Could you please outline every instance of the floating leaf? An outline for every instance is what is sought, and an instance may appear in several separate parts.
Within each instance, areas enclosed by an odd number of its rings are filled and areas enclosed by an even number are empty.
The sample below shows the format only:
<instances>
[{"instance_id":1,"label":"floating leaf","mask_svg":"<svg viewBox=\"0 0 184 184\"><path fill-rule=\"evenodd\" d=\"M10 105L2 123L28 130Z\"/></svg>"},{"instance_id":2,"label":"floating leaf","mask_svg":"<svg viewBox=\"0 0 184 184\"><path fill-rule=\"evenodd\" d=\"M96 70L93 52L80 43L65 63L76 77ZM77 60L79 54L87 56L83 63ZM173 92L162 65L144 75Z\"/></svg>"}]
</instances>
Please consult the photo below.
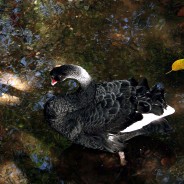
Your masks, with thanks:
<instances>
[{"instance_id":1,"label":"floating leaf","mask_svg":"<svg viewBox=\"0 0 184 184\"><path fill-rule=\"evenodd\" d=\"M176 60L172 65L172 70L166 73L167 74L173 71L183 70L184 68L184 59L178 59L180 60Z\"/></svg>"}]
</instances>

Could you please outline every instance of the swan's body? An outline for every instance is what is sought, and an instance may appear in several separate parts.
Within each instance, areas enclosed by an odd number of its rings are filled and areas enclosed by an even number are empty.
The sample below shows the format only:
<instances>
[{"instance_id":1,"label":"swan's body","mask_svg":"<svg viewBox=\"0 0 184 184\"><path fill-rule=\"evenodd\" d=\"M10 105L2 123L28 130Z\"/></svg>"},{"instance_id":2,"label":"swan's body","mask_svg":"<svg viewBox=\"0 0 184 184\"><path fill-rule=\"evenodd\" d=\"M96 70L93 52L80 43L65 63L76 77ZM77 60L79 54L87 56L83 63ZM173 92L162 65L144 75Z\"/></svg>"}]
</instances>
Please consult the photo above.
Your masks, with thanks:
<instances>
[{"instance_id":1,"label":"swan's body","mask_svg":"<svg viewBox=\"0 0 184 184\"><path fill-rule=\"evenodd\" d=\"M144 126L155 120L159 119L174 112L174 109L166 104L164 97L164 92L163 87L160 83L156 85L150 90L145 79L139 86L135 80L118 80L110 82L95 83L87 72L81 67L74 65L62 65L64 66L54 68L51 72L52 80L52 84L65 81L67 79L74 79L79 82L80 86L78 90L74 93L52 98L45 104L45 116L51 127L73 142L91 148L105 150L112 152L121 151L126 140L134 136L145 133L148 129L144 128ZM143 125L140 121L145 119L146 115L148 118ZM153 117L149 119L149 113Z\"/></svg>"}]
</instances>

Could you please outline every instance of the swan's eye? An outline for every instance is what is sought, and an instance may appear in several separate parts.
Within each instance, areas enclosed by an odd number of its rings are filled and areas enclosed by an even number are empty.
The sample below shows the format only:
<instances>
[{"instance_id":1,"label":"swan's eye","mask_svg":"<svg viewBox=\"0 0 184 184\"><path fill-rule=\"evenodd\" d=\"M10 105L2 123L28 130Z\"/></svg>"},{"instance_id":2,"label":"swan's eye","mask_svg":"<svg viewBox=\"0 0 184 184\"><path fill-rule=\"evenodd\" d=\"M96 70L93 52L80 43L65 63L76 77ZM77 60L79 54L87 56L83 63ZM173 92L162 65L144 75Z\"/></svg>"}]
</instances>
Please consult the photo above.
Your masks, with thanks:
<instances>
[{"instance_id":1,"label":"swan's eye","mask_svg":"<svg viewBox=\"0 0 184 184\"><path fill-rule=\"evenodd\" d=\"M56 76L53 78L57 81L60 81L61 80L60 76Z\"/></svg>"}]
</instances>

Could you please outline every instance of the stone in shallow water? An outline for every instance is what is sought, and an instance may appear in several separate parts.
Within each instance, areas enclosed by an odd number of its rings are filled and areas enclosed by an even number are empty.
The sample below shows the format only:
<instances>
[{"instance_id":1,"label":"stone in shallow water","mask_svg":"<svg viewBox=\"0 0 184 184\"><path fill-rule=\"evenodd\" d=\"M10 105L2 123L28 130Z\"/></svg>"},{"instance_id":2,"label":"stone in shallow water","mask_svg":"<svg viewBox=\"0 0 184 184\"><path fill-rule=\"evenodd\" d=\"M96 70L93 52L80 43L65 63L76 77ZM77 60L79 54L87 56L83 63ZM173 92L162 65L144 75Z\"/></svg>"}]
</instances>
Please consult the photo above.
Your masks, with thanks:
<instances>
[{"instance_id":1,"label":"stone in shallow water","mask_svg":"<svg viewBox=\"0 0 184 184\"><path fill-rule=\"evenodd\" d=\"M37 71L35 74L36 77L40 77L41 76L41 72Z\"/></svg>"},{"instance_id":2,"label":"stone in shallow water","mask_svg":"<svg viewBox=\"0 0 184 184\"><path fill-rule=\"evenodd\" d=\"M25 57L23 57L20 62L25 68L27 66L27 62Z\"/></svg>"},{"instance_id":3,"label":"stone in shallow water","mask_svg":"<svg viewBox=\"0 0 184 184\"><path fill-rule=\"evenodd\" d=\"M31 158L32 160L40 170L51 170L52 169L52 165L51 160L48 156L41 157L34 153L34 154L31 155Z\"/></svg>"}]
</instances>

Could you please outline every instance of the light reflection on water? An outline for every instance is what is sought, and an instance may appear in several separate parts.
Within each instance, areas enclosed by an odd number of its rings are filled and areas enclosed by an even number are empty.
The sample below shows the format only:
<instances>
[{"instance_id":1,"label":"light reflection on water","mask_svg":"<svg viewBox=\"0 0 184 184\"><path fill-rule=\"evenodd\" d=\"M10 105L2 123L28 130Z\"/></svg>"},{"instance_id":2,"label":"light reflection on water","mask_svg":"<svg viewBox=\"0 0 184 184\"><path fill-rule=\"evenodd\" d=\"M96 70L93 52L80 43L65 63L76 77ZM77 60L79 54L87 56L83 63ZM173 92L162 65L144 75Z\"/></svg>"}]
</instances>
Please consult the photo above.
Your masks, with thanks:
<instances>
[{"instance_id":1,"label":"light reflection on water","mask_svg":"<svg viewBox=\"0 0 184 184\"><path fill-rule=\"evenodd\" d=\"M6 183L12 183L17 182L18 184L18 182L22 183L20 182L27 184L28 182L27 178L26 177L21 170L17 167L15 163L11 162L5 162L4 164L0 164L1 168L0 169L1 174L4 176L7 176L4 178L1 177L0 180L0 182L3 183L6 181Z\"/></svg>"},{"instance_id":2,"label":"light reflection on water","mask_svg":"<svg viewBox=\"0 0 184 184\"><path fill-rule=\"evenodd\" d=\"M6 142L6 134L13 127L21 132L29 132L39 139L45 145L47 143L49 148L61 151L64 147L63 140L44 123L42 111L45 101L49 98L53 96L53 90L50 86L49 75L49 71L55 64L72 63L81 65L87 69L96 80L107 80L128 78L133 76L138 77L147 77L151 84L159 81L164 82L167 90L168 101L177 109L175 115L169 118L176 132L171 137L174 143L169 142L170 146L175 146L176 154L182 156L184 152L183 145L184 142L182 129L183 125L183 111L184 107L183 94L183 72L176 72L166 76L165 75L174 60L184 57L184 42L183 38L184 34L182 27L184 21L182 17L176 17L177 12L182 5L182 1L172 2L168 0L167 2L146 1L142 0L138 1L127 0L117 1L112 0L108 1L72 1L68 0L54 1L56 0L31 1L13 0L13 1L0 1L0 52L1 56L0 65L0 104L1 108L0 112L2 128L3 136L0 136L0 143ZM171 174L159 168L154 176L159 183L177 183L177 179ZM183 170L178 161L174 170ZM28 179L34 183L34 177ZM11 138L19 145L17 139ZM37 178L36 182L40 182L41 178ZM30 141L29 144L32 145L35 143ZM3 150L7 147L2 145ZM14 152L9 149L8 152ZM180 181L183 182L183 176ZM7 159L11 160L9 156Z\"/></svg>"},{"instance_id":3,"label":"light reflection on water","mask_svg":"<svg viewBox=\"0 0 184 184\"><path fill-rule=\"evenodd\" d=\"M13 74L9 73L5 73L3 74L2 72L0 80L1 85L3 84L7 86L10 86L22 91L26 91L29 90L30 86L27 85L25 81L22 80L17 76Z\"/></svg>"}]
</instances>

